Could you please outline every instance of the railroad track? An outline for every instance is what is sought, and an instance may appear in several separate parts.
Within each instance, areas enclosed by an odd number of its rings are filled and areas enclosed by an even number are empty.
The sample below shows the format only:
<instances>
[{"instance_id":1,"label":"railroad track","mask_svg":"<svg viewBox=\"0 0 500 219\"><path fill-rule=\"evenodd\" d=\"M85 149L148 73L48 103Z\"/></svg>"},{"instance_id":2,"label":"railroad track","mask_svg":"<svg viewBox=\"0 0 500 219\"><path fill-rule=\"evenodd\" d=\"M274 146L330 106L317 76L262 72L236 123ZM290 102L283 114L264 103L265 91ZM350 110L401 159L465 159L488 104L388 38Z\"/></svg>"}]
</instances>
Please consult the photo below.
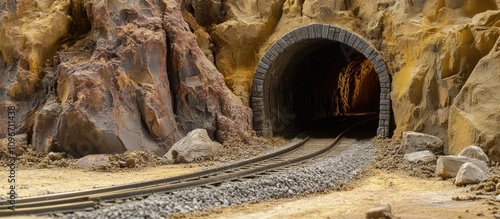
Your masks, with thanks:
<instances>
[{"instance_id":1,"label":"railroad track","mask_svg":"<svg viewBox=\"0 0 500 219\"><path fill-rule=\"evenodd\" d=\"M360 126L374 120L376 118L366 116L361 119L348 119L342 122L338 125L339 129L330 131L336 137L315 137L309 133L309 135L301 134L285 147L267 154L231 164L189 174L155 180L112 187L94 189L82 191L37 196L35 197L21 198L16 200L16 210L14 211L7 209L11 205L5 202L0 202L0 216L23 215L35 214L39 215L57 213L66 213L73 212L77 210L91 210L96 209L107 203L130 198L135 198L139 197L144 198L154 193L167 193L186 188L193 187L214 187L229 181L239 181L279 172L281 170L302 164L313 158L330 153L329 156L339 154L338 150L331 153L334 146L346 148L353 140L349 139L342 144L338 145L344 134L353 128ZM325 130L320 131L324 134Z\"/></svg>"}]
</instances>

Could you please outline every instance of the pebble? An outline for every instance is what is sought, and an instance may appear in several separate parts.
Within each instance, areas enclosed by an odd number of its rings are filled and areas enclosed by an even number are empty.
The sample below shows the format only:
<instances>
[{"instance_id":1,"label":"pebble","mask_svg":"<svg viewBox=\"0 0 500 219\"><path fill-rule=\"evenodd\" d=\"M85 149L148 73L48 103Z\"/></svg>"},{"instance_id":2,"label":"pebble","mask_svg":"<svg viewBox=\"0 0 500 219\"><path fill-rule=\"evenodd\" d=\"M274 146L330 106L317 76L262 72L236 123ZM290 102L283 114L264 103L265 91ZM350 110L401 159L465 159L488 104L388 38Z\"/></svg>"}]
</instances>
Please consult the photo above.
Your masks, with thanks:
<instances>
[{"instance_id":1,"label":"pebble","mask_svg":"<svg viewBox=\"0 0 500 219\"><path fill-rule=\"evenodd\" d=\"M127 165L125 161L118 161L119 167L121 168L125 168Z\"/></svg>"},{"instance_id":2,"label":"pebble","mask_svg":"<svg viewBox=\"0 0 500 219\"><path fill-rule=\"evenodd\" d=\"M48 158L52 161L60 160L62 157L63 156L59 153L49 152L47 156L48 156Z\"/></svg>"},{"instance_id":3,"label":"pebble","mask_svg":"<svg viewBox=\"0 0 500 219\"><path fill-rule=\"evenodd\" d=\"M153 194L142 200L104 206L100 209L88 212L77 212L65 215L65 218L75 219L80 218L144 218L144 214L151 218L167 218L173 213L185 213L197 210L217 208L223 206L230 206L252 202L260 202L280 198L290 198L297 195L314 193L337 188L350 181L366 167L374 161L375 148L370 140L364 140L356 143L348 149L335 157L326 158L311 165L281 172L276 174L263 176L250 180L224 183L217 187L209 188L198 187L185 189L165 194ZM118 216L114 215L116 211Z\"/></svg>"},{"instance_id":4,"label":"pebble","mask_svg":"<svg viewBox=\"0 0 500 219\"><path fill-rule=\"evenodd\" d=\"M135 167L137 163L137 159L133 158L129 158L131 159L128 159L124 162L126 162L126 166L129 168L133 168Z\"/></svg>"},{"instance_id":5,"label":"pebble","mask_svg":"<svg viewBox=\"0 0 500 219\"><path fill-rule=\"evenodd\" d=\"M392 218L391 209L390 205L384 205L376 207L375 207L368 210L366 214L366 218L371 219L380 219L380 218L384 219L388 218L386 219Z\"/></svg>"}]
</instances>

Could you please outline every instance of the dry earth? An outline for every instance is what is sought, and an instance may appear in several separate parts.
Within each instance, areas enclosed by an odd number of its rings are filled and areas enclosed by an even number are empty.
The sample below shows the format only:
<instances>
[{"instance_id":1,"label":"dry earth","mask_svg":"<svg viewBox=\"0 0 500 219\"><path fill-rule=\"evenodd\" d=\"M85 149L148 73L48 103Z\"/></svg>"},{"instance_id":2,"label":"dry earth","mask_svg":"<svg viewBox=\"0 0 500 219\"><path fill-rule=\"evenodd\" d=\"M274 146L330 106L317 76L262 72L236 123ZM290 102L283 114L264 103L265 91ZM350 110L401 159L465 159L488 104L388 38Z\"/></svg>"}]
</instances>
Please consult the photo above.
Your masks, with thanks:
<instances>
[{"instance_id":1,"label":"dry earth","mask_svg":"<svg viewBox=\"0 0 500 219\"><path fill-rule=\"evenodd\" d=\"M218 156L211 160L198 163L186 164L169 164L165 158L159 157L149 152L126 152L123 154L109 155L110 162L106 165L97 168L89 169L80 168L75 164L78 160L65 153L55 153L62 157L56 160L51 160L47 154L35 151L31 145L27 146L23 155L19 157L16 163L18 165L16 180L18 188L17 190L19 197L28 197L32 196L81 190L127 184L191 173L206 168L216 165L254 156L287 143L286 139L278 137L267 139L261 137L257 137L254 133L246 133L231 138L223 144L224 150ZM134 168L120 168L119 161L125 161L130 159L134 159L136 164ZM0 190L7 191L9 185L6 183L0 183ZM0 165L7 169L6 163L7 159L1 158ZM7 182L7 174L3 174L0 178L1 182Z\"/></svg>"},{"instance_id":2,"label":"dry earth","mask_svg":"<svg viewBox=\"0 0 500 219\"><path fill-rule=\"evenodd\" d=\"M367 210L382 204L391 204L393 215L397 218L492 218L497 214L499 202L493 199L498 194L496 185L500 182L498 175L500 168L493 166L492 171L496 175L487 181L475 186L461 187L454 186L452 180L443 180L432 176L433 165L412 165L404 162L398 151L398 142L375 140L377 151L376 163L362 174L359 178L339 191L333 191L317 194L311 194L291 199L283 199L260 203L253 203L221 209L216 209L184 215L174 215L173 218L364 218ZM21 197L80 190L124 184L189 173L227 161L255 155L274 148L278 145L287 142L283 139L276 138L269 141L248 134L228 142L224 146L230 151L211 161L192 164L161 164L161 158L142 152L133 154L139 162L135 168L105 168L86 170L77 167L74 163L76 159L64 158L67 167L54 166L51 161L43 168L33 163L45 159L42 153L26 154L21 157L22 165L18 172L18 191ZM111 160L121 159L132 156L128 153L123 155L114 155ZM7 189L3 183L1 189Z\"/></svg>"}]
</instances>

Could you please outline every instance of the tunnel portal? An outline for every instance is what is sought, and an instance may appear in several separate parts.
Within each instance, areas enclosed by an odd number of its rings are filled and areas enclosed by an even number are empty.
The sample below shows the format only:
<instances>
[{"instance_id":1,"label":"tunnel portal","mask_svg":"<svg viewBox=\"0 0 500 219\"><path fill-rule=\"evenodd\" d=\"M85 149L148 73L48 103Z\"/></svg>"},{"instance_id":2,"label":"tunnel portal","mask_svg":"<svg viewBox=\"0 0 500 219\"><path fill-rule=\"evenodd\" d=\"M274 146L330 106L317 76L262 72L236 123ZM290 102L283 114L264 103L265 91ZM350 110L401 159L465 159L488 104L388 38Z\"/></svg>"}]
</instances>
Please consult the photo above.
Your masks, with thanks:
<instances>
[{"instance_id":1,"label":"tunnel portal","mask_svg":"<svg viewBox=\"0 0 500 219\"><path fill-rule=\"evenodd\" d=\"M252 95L252 103L254 128L257 133L266 136L270 136L289 127L305 127L309 122L340 116L376 113L380 116L377 134L382 137L389 137L390 111L390 79L387 67L379 52L365 40L359 36L344 29L329 25L321 24L311 24L294 30L277 40L267 51L259 63L254 76Z\"/></svg>"}]
</instances>

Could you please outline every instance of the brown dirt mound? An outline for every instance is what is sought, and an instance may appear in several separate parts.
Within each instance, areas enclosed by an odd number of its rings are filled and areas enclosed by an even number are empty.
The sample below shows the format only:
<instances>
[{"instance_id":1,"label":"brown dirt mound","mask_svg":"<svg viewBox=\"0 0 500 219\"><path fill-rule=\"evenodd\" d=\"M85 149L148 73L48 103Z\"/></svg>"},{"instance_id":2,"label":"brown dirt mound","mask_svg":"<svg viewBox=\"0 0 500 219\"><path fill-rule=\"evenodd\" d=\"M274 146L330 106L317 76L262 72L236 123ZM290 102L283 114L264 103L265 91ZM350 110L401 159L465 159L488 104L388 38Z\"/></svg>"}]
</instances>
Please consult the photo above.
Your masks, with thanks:
<instances>
[{"instance_id":1,"label":"brown dirt mound","mask_svg":"<svg viewBox=\"0 0 500 219\"><path fill-rule=\"evenodd\" d=\"M223 143L224 149L220 155L210 160L204 161L193 165L205 167L212 166L224 162L237 160L251 157L285 144L289 141L280 137L276 137L269 139L259 137L253 132L247 132L237 136L233 137ZM97 172L121 172L130 169L139 169L149 167L153 167L170 164L165 158L156 155L150 152L137 151L133 152L126 152L122 154L116 154L108 155L110 162L107 164L90 170ZM24 153L16 159L17 168L22 169L40 169L63 168L81 168L75 163L79 160L74 158L70 155L65 153L55 153L59 158L53 159L46 153L36 151L31 145L27 145L24 149ZM6 166L8 161L7 159L0 159L0 166Z\"/></svg>"},{"instance_id":2,"label":"brown dirt mound","mask_svg":"<svg viewBox=\"0 0 500 219\"><path fill-rule=\"evenodd\" d=\"M409 163L403 159L404 155L400 149L400 142L387 139L383 139L377 138L373 140L376 148L376 161L374 165L375 168L379 169L394 170L401 171L411 176L426 178L434 177L435 163L431 164L419 163Z\"/></svg>"},{"instance_id":3,"label":"brown dirt mound","mask_svg":"<svg viewBox=\"0 0 500 219\"><path fill-rule=\"evenodd\" d=\"M231 161L248 158L255 156L264 152L284 145L290 141L282 137L275 137L268 139L256 135L255 132L247 132L234 137L229 139L223 143L224 149L220 156L215 159L223 162L231 160Z\"/></svg>"}]
</instances>

